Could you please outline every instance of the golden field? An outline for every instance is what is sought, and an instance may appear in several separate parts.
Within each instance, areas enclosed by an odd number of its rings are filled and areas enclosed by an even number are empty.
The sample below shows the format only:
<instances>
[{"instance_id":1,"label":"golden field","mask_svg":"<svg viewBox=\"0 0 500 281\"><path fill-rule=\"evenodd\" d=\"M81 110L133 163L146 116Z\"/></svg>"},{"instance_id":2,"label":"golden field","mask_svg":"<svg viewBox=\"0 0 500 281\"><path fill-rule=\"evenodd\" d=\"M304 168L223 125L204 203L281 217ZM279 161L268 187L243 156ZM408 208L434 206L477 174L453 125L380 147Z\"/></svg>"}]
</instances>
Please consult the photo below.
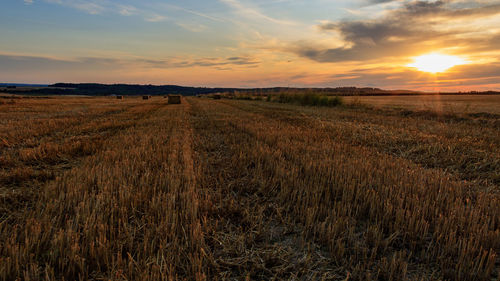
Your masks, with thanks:
<instances>
[{"instance_id":1,"label":"golden field","mask_svg":"<svg viewBox=\"0 0 500 281\"><path fill-rule=\"evenodd\" d=\"M357 101L334 107L314 107L270 102L199 98L184 98L181 105L169 105L165 99L154 97L150 99L62 98L0 100L0 280L430 280L500 280L500 118L493 112L441 112L432 108L421 111L410 108L402 110L384 106L368 107Z\"/></svg>"},{"instance_id":2,"label":"golden field","mask_svg":"<svg viewBox=\"0 0 500 281\"><path fill-rule=\"evenodd\" d=\"M426 95L415 95L373 96L347 96L343 98L349 103L358 103L387 109L396 108L420 111L430 111L447 114L466 114L483 113L500 114L500 95L482 95L478 94L470 95L437 95L430 94Z\"/></svg>"}]
</instances>

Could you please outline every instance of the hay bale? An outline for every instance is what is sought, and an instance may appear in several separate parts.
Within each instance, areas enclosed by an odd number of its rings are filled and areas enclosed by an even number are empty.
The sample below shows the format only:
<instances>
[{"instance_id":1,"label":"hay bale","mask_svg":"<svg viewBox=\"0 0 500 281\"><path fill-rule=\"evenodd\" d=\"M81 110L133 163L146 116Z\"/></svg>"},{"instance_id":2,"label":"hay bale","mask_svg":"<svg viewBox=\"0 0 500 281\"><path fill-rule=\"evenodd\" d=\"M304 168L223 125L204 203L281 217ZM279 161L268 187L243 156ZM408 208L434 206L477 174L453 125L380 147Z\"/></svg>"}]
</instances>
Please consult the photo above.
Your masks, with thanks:
<instances>
[{"instance_id":1,"label":"hay bale","mask_svg":"<svg viewBox=\"0 0 500 281\"><path fill-rule=\"evenodd\" d=\"M169 95L168 98L168 104L181 104L181 96L179 95Z\"/></svg>"},{"instance_id":2,"label":"hay bale","mask_svg":"<svg viewBox=\"0 0 500 281\"><path fill-rule=\"evenodd\" d=\"M211 97L214 97L212 98L218 100L221 99L221 95L219 94L215 94Z\"/></svg>"},{"instance_id":3,"label":"hay bale","mask_svg":"<svg viewBox=\"0 0 500 281\"><path fill-rule=\"evenodd\" d=\"M116 99L123 100L123 96L116 96Z\"/></svg>"},{"instance_id":4,"label":"hay bale","mask_svg":"<svg viewBox=\"0 0 500 281\"><path fill-rule=\"evenodd\" d=\"M151 99L150 98L150 96L143 96L142 99L145 100Z\"/></svg>"}]
</instances>

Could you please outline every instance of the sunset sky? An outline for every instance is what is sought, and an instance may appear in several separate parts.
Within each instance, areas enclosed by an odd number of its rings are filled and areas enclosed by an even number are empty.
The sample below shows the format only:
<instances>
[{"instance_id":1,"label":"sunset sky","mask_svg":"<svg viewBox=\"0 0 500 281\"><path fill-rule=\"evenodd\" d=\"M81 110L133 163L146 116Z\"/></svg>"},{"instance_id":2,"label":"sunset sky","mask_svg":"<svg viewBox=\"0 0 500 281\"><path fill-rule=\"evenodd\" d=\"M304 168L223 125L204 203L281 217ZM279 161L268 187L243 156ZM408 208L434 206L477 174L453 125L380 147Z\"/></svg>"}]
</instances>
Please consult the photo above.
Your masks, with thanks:
<instances>
[{"instance_id":1,"label":"sunset sky","mask_svg":"<svg viewBox=\"0 0 500 281\"><path fill-rule=\"evenodd\" d=\"M2 0L0 12L0 82L35 83L73 82L177 84L191 86L256 87L282 86L301 87L328 87L345 86L378 87L390 89L439 90L500 90L500 1L454 1L318 0L104 0ZM436 62L436 58L451 58L450 68L433 73L427 68L417 68L419 60L426 64Z\"/></svg>"}]
</instances>

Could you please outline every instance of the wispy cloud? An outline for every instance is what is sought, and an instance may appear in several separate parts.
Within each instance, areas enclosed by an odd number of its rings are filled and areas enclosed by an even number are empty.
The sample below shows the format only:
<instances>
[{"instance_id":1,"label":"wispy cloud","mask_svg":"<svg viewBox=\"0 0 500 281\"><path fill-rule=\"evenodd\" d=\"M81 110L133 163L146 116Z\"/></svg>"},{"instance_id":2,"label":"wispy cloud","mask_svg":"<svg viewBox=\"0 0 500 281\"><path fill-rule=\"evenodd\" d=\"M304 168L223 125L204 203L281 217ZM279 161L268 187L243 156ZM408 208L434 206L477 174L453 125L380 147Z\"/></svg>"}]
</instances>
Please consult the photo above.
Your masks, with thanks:
<instances>
[{"instance_id":1,"label":"wispy cloud","mask_svg":"<svg viewBox=\"0 0 500 281\"><path fill-rule=\"evenodd\" d=\"M49 3L62 5L68 7L74 8L85 12L94 15L99 14L107 10L107 7L101 3L97 1L93 1L73 0L44 0Z\"/></svg>"},{"instance_id":2,"label":"wispy cloud","mask_svg":"<svg viewBox=\"0 0 500 281\"><path fill-rule=\"evenodd\" d=\"M191 23L185 23L177 22L176 24L181 27L189 31L194 32L202 32L206 30L207 30L207 26L201 24Z\"/></svg>"},{"instance_id":3,"label":"wispy cloud","mask_svg":"<svg viewBox=\"0 0 500 281\"><path fill-rule=\"evenodd\" d=\"M130 16L135 14L139 11L138 10L136 7L128 5L119 5L118 8L119 15L120 14L124 16Z\"/></svg>"},{"instance_id":4,"label":"wispy cloud","mask_svg":"<svg viewBox=\"0 0 500 281\"><path fill-rule=\"evenodd\" d=\"M220 22L224 22L226 20L211 15L190 9L185 8L177 5L175 5L164 3L158 3L154 6L162 7L161 8L169 10L173 10L182 11L189 14L214 21Z\"/></svg>"},{"instance_id":5,"label":"wispy cloud","mask_svg":"<svg viewBox=\"0 0 500 281\"><path fill-rule=\"evenodd\" d=\"M149 15L145 17L145 20L149 22L161 22L167 20L167 17L161 15L155 14L151 14L153 15Z\"/></svg>"},{"instance_id":6,"label":"wispy cloud","mask_svg":"<svg viewBox=\"0 0 500 281\"><path fill-rule=\"evenodd\" d=\"M80 2L74 4L76 8L87 12L90 14L98 14L102 13L105 9L105 7L99 4L90 2Z\"/></svg>"},{"instance_id":7,"label":"wispy cloud","mask_svg":"<svg viewBox=\"0 0 500 281\"><path fill-rule=\"evenodd\" d=\"M24 3L28 5L30 5L34 3L34 1L32 0L24 0Z\"/></svg>"},{"instance_id":8,"label":"wispy cloud","mask_svg":"<svg viewBox=\"0 0 500 281\"><path fill-rule=\"evenodd\" d=\"M256 8L244 4L238 0L218 0L236 10L238 14L247 18L254 20L264 20L273 23L283 25L295 25L295 23L291 21L277 19L264 14Z\"/></svg>"},{"instance_id":9,"label":"wispy cloud","mask_svg":"<svg viewBox=\"0 0 500 281\"><path fill-rule=\"evenodd\" d=\"M191 32L201 32L207 29L205 25L193 22L188 23L178 21L166 15L170 10L179 11L214 21L221 22L225 20L176 5L161 3L157 3L153 5L144 5L141 7L130 5L126 5L115 1L103 0L99 1L95 0L88 1L80 0L44 0L47 2L73 8L94 15L107 13L110 14L118 14L122 16L137 16L142 17L144 21L154 23L167 21L171 21L175 24ZM25 3L29 4L33 3L33 0L25 0Z\"/></svg>"}]
</instances>

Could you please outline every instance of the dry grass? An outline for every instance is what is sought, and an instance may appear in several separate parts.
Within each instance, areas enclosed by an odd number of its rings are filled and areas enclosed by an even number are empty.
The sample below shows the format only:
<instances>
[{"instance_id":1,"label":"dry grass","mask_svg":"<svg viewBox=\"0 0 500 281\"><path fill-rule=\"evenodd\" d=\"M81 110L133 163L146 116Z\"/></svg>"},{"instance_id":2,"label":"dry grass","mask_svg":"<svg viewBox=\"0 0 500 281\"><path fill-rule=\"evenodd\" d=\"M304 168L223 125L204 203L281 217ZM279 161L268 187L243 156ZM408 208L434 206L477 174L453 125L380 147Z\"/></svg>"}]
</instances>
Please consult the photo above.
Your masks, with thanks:
<instances>
[{"instance_id":1,"label":"dry grass","mask_svg":"<svg viewBox=\"0 0 500 281\"><path fill-rule=\"evenodd\" d=\"M500 254L500 139L498 118L494 115L461 116L356 107L319 108L253 101L199 99L191 98L179 106L169 106L164 102L143 103L139 97L120 100L101 98L63 98L40 100L18 100L13 104L0 104L0 280L21 280L255 280L283 279L294 280L499 280Z\"/></svg>"},{"instance_id":2,"label":"dry grass","mask_svg":"<svg viewBox=\"0 0 500 281\"><path fill-rule=\"evenodd\" d=\"M385 108L398 108L421 111L431 111L443 114L461 114L488 113L500 115L500 95L416 95L412 96L349 96L344 98L347 103L356 103Z\"/></svg>"}]
</instances>

